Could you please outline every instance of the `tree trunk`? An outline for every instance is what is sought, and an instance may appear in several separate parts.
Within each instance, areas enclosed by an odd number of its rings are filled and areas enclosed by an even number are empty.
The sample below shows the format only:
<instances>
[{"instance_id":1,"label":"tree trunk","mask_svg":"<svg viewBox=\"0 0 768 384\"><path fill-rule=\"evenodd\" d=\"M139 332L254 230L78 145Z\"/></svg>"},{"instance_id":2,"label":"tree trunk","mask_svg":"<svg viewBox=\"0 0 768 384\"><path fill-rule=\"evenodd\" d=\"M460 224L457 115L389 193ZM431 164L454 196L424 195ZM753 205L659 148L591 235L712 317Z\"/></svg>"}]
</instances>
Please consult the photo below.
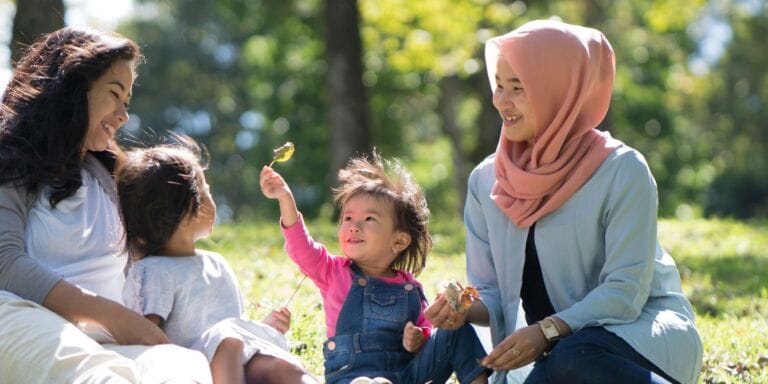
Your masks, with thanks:
<instances>
[{"instance_id":1,"label":"tree trunk","mask_svg":"<svg viewBox=\"0 0 768 384\"><path fill-rule=\"evenodd\" d=\"M465 152L463 146L462 133L456 122L458 101L460 97L460 91L461 87L460 80L455 76L449 76L443 78L440 83L441 87L441 109L442 127L444 132L450 139L452 145L454 173L453 174L453 184L458 196L458 204L457 208L459 215L463 215L463 206L466 198L467 188L467 177L468 177Z\"/></svg>"},{"instance_id":2,"label":"tree trunk","mask_svg":"<svg viewBox=\"0 0 768 384\"><path fill-rule=\"evenodd\" d=\"M329 93L329 122L331 133L331 176L335 179L336 172L343 166L351 155L368 151L371 147L371 138L368 117L366 92L362 80L363 71L362 56L362 47L359 24L359 15L356 0L328 0L326 7L326 51L328 67L327 78Z\"/></svg>"},{"instance_id":3,"label":"tree trunk","mask_svg":"<svg viewBox=\"0 0 768 384\"><path fill-rule=\"evenodd\" d=\"M485 72L483 71L473 76L472 83L476 85L475 90L481 102L481 109L477 119L477 145L471 155L471 162L477 164L489 155L495 152L499 139L501 131L501 119L492 102L492 95Z\"/></svg>"},{"instance_id":4,"label":"tree trunk","mask_svg":"<svg viewBox=\"0 0 768 384\"><path fill-rule=\"evenodd\" d=\"M64 7L63 0L16 0L16 12L13 21L11 47L12 54L11 56L12 66L19 59L26 48L32 43L41 35L45 33L51 32L64 26Z\"/></svg>"}]
</instances>

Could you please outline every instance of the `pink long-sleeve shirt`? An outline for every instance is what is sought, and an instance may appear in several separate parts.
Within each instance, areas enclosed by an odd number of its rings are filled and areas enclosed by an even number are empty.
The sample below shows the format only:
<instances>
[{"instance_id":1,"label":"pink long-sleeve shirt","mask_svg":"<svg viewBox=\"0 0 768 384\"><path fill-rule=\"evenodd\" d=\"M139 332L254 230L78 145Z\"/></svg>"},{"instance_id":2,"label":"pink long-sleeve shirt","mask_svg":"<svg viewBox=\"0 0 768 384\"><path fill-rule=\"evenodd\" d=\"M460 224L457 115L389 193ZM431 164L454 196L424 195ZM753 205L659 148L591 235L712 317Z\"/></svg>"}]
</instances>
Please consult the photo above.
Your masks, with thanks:
<instances>
[{"instance_id":1,"label":"pink long-sleeve shirt","mask_svg":"<svg viewBox=\"0 0 768 384\"><path fill-rule=\"evenodd\" d=\"M310 235L301 215L297 222L289 227L281 226L285 240L285 249L292 260L299 266L300 270L310 278L320 290L326 319L327 337L334 336L339 315L345 300L352 286L353 273L350 267L352 261L345 257L341 257L330 254L324 245L314 241ZM410 273L398 270L395 277L378 277L376 278L389 283L412 283L421 288L421 284ZM429 338L431 331L431 325L424 315L427 304L422 298L419 317L415 325L422 328L425 337Z\"/></svg>"}]
</instances>

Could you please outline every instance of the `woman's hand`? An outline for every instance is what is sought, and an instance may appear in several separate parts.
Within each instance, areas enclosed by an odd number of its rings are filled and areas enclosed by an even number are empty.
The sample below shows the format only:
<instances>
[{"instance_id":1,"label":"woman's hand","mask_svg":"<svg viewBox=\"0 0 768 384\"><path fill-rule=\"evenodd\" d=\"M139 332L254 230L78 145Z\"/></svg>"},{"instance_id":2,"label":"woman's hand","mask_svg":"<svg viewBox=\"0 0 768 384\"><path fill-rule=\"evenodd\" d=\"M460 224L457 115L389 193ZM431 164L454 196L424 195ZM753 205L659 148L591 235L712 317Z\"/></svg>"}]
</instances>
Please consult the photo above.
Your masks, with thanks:
<instances>
[{"instance_id":1,"label":"woman's hand","mask_svg":"<svg viewBox=\"0 0 768 384\"><path fill-rule=\"evenodd\" d=\"M482 360L483 365L494 370L512 370L526 365L536 360L546 349L548 345L547 341L538 324L534 324L520 329L507 337L492 350L491 353Z\"/></svg>"},{"instance_id":2,"label":"woman's hand","mask_svg":"<svg viewBox=\"0 0 768 384\"><path fill-rule=\"evenodd\" d=\"M405 326L403 336L403 346L408 352L413 353L418 352L421 348L425 340L423 330L419 327L415 326L412 322L408 321Z\"/></svg>"},{"instance_id":3,"label":"woman's hand","mask_svg":"<svg viewBox=\"0 0 768 384\"><path fill-rule=\"evenodd\" d=\"M458 330L467 320L468 311L461 313L452 310L444 294L440 293L434 301L425 311L425 316L432 325L436 327L448 330Z\"/></svg>"},{"instance_id":4,"label":"woman's hand","mask_svg":"<svg viewBox=\"0 0 768 384\"><path fill-rule=\"evenodd\" d=\"M281 333L285 334L289 330L290 326L291 318L291 314L287 307L281 307L276 310L274 310L262 320L263 323L270 326L274 328Z\"/></svg>"}]
</instances>

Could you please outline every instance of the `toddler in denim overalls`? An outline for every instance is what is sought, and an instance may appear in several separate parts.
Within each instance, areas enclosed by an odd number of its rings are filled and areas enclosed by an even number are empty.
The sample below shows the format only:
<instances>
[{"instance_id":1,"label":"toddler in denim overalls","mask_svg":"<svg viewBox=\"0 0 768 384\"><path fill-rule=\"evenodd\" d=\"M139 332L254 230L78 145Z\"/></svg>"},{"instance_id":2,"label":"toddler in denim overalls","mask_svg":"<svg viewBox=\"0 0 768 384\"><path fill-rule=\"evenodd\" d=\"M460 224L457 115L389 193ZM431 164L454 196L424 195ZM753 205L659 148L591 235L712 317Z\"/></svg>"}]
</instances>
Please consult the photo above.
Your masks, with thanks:
<instances>
[{"instance_id":1,"label":"toddler in denim overalls","mask_svg":"<svg viewBox=\"0 0 768 384\"><path fill-rule=\"evenodd\" d=\"M433 330L423 314L427 304L420 283L414 278L424 267L432 243L427 227L429 212L422 191L398 162L383 161L376 152L371 159L354 158L339 173L340 185L334 189L334 200L341 208L338 238L343 257L331 255L324 246L311 238L295 203L292 193L282 177L269 167L262 168L260 185L265 197L279 200L282 227L288 254L320 289L324 305L328 339L323 345L326 384L347 383L359 376L384 377L395 383L444 383L454 371L462 383L486 383L489 371L478 363L486 354L473 329L468 324L455 331Z\"/></svg>"}]
</instances>

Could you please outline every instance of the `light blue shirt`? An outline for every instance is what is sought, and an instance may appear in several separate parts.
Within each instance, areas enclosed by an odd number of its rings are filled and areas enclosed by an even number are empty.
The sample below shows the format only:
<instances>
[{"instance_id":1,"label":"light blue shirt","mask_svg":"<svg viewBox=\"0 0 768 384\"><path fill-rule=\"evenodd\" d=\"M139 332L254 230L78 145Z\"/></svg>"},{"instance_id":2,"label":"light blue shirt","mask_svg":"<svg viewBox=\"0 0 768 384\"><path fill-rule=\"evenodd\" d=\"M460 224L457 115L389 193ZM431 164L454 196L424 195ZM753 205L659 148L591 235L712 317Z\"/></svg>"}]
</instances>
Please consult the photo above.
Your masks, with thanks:
<instances>
[{"instance_id":1,"label":"light blue shirt","mask_svg":"<svg viewBox=\"0 0 768 384\"><path fill-rule=\"evenodd\" d=\"M672 377L683 383L694 383L699 375L702 359L702 343L695 327L693 309L682 292L679 274L673 259L657 243L657 185L642 154L624 145L611 153L585 184L557 210L542 217L536 222L535 242L547 293L558 317L567 323L573 331L592 326L602 326L620 337L646 358ZM514 331L518 312L528 228L518 228L489 197L495 178L494 156L490 156L475 168L469 178L469 189L465 209L467 270L469 281L477 287L488 310L493 344L497 344Z\"/></svg>"}]
</instances>

